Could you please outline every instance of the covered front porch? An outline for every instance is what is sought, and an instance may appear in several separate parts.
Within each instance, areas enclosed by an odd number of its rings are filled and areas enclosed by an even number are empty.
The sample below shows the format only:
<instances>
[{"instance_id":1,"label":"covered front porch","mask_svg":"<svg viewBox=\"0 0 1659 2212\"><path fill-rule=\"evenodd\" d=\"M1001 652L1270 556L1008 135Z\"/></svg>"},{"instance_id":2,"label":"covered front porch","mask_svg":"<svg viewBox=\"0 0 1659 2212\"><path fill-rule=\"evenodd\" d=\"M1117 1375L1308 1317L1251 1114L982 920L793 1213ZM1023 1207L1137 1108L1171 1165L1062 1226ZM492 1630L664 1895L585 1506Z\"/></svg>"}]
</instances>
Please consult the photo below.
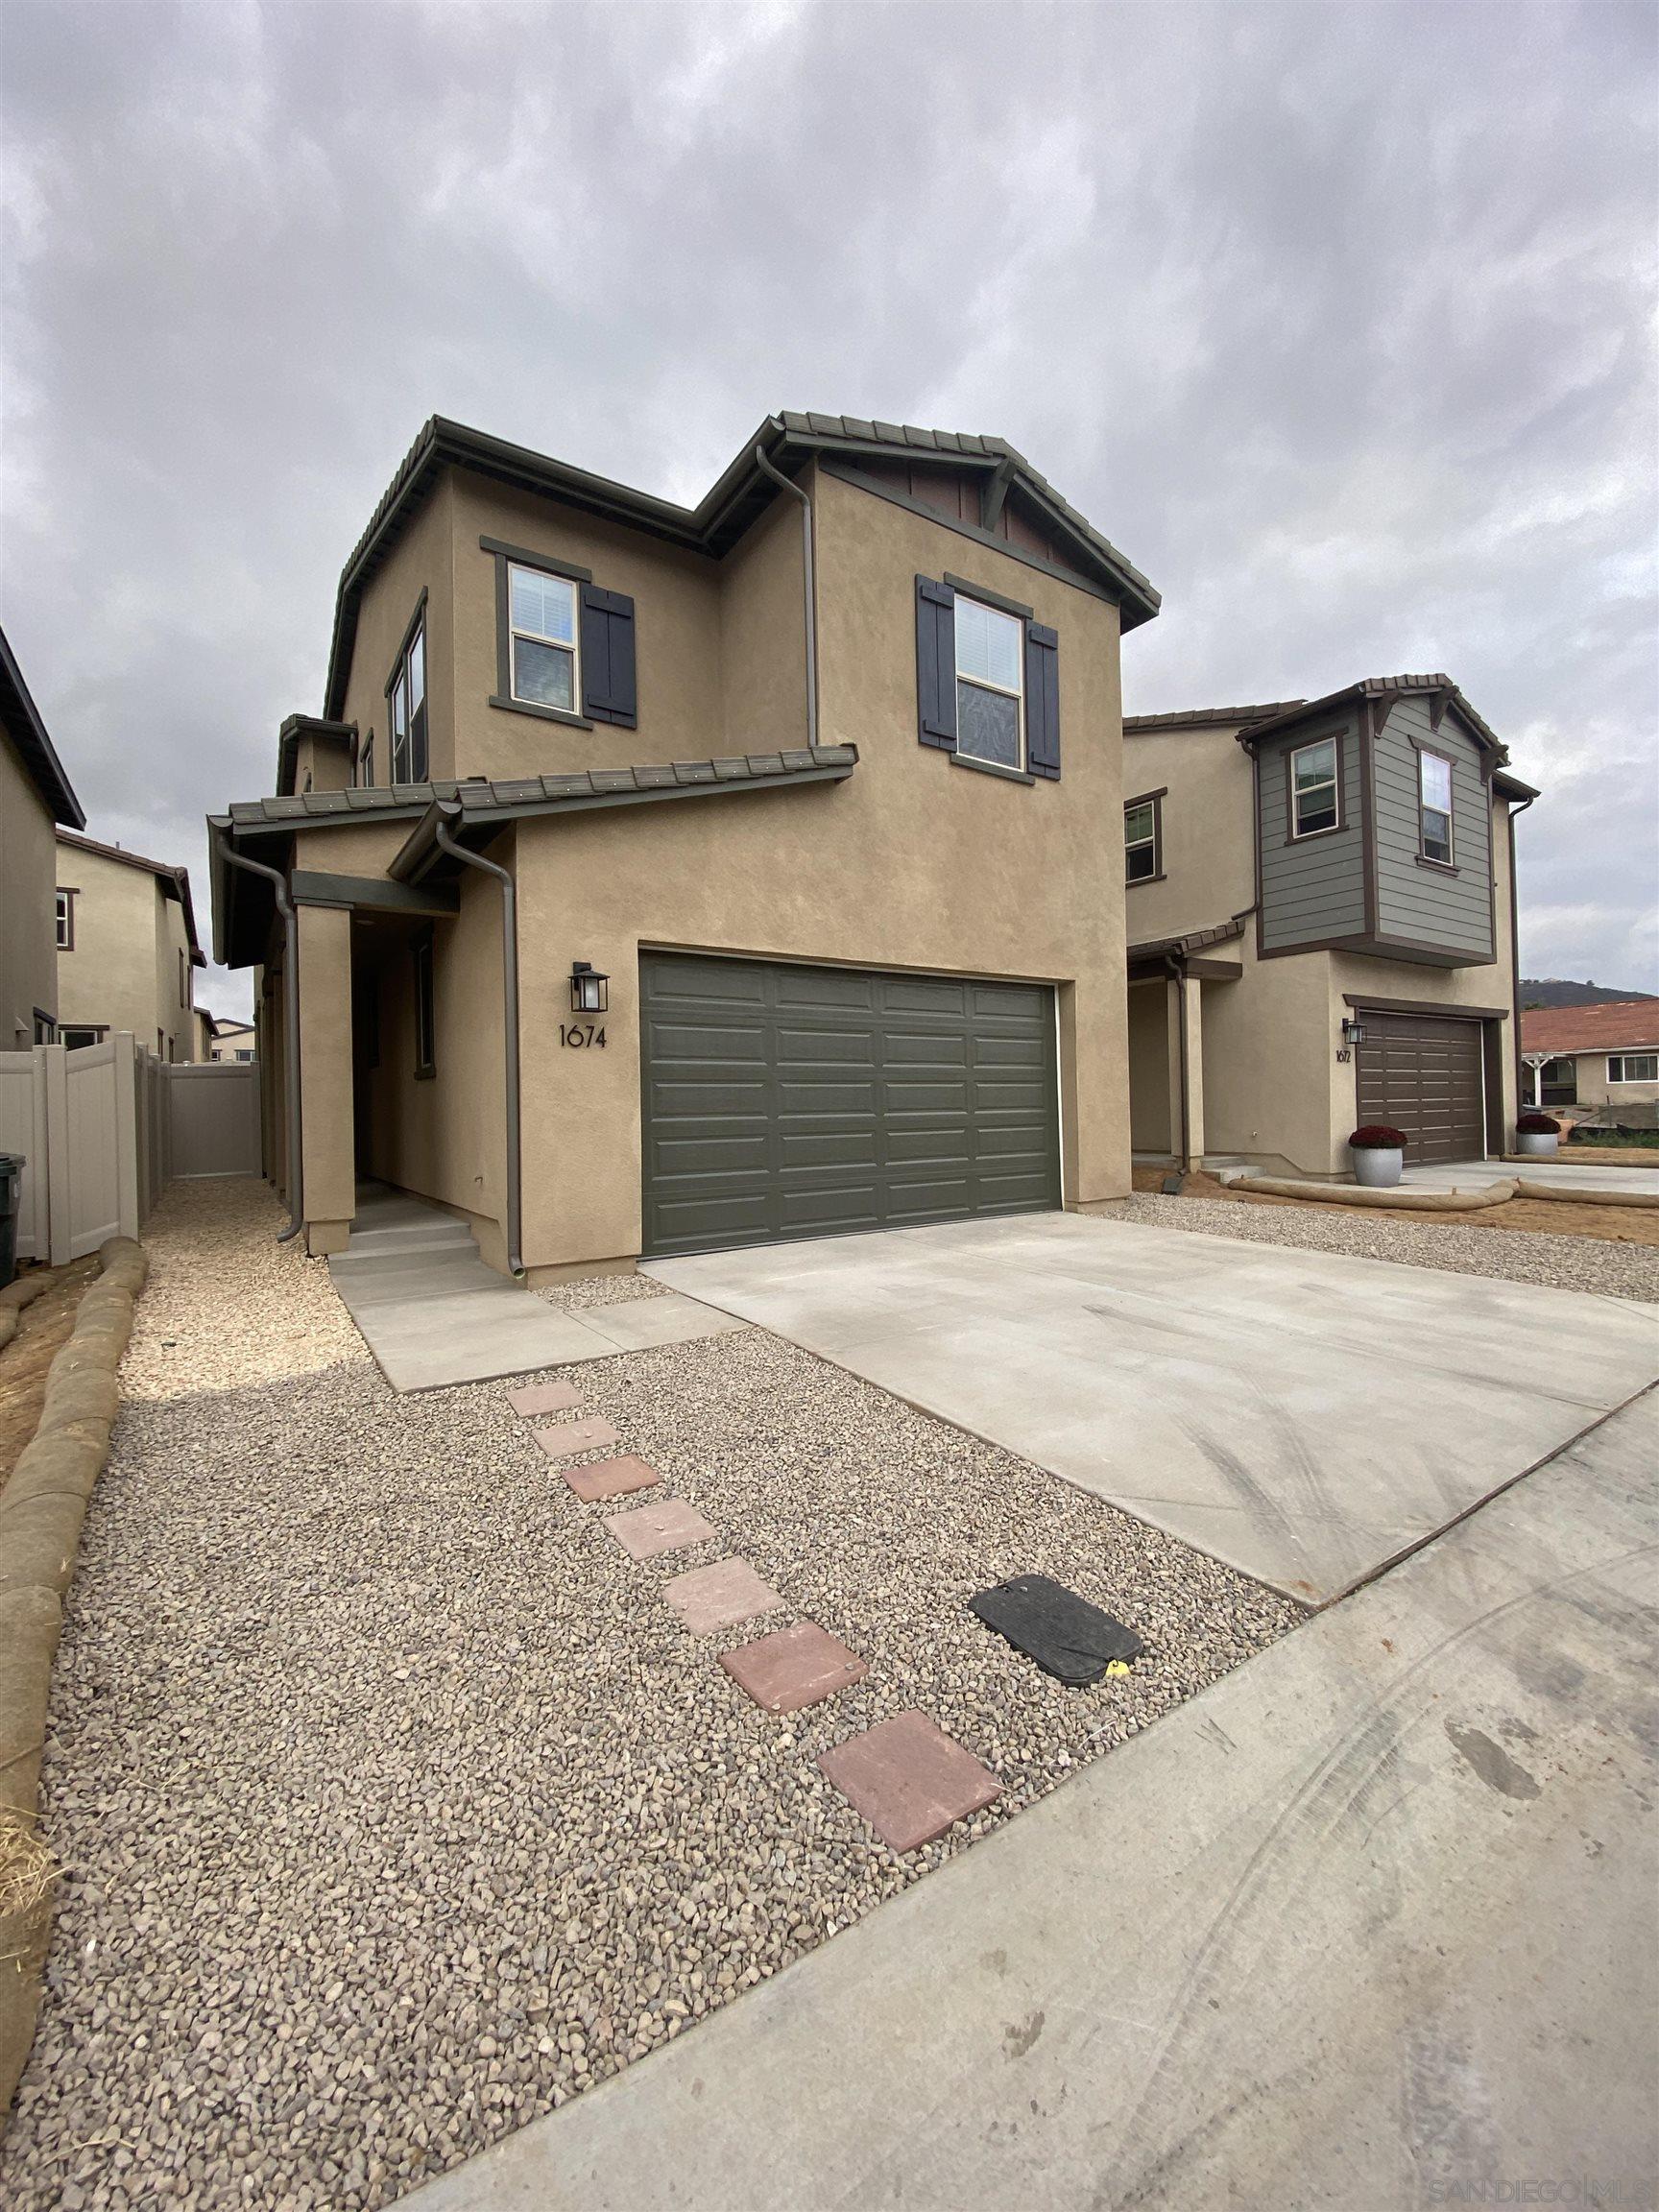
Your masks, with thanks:
<instances>
[{"instance_id":1,"label":"covered front porch","mask_svg":"<svg viewBox=\"0 0 1659 2212\"><path fill-rule=\"evenodd\" d=\"M1132 1152L1141 1161L1166 1161L1184 1172L1214 1163L1207 1155L1204 1068L1205 1002L1207 995L1238 985L1244 974L1239 945L1244 925L1238 920L1217 927L1129 947L1127 965Z\"/></svg>"}]
</instances>

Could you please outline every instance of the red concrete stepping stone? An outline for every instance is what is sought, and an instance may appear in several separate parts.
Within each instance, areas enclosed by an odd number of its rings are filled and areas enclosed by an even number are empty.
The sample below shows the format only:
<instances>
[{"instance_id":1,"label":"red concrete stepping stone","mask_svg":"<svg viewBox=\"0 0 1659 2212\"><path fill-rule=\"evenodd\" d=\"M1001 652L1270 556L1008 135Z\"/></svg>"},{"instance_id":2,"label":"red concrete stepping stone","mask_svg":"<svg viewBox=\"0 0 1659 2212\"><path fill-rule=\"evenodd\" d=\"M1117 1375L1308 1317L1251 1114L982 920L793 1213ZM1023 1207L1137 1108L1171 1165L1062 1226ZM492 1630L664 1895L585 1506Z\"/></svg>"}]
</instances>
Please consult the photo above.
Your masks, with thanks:
<instances>
[{"instance_id":1,"label":"red concrete stepping stone","mask_svg":"<svg viewBox=\"0 0 1659 2212\"><path fill-rule=\"evenodd\" d=\"M720 1663L753 1700L772 1713L792 1712L824 1699L862 1678L869 1671L865 1661L814 1623L805 1622L721 1654Z\"/></svg>"},{"instance_id":2,"label":"red concrete stepping stone","mask_svg":"<svg viewBox=\"0 0 1659 2212\"><path fill-rule=\"evenodd\" d=\"M658 1485L661 1479L660 1472L643 1460L635 1455L619 1455L564 1472L564 1479L577 1498L585 1502L602 1502Z\"/></svg>"},{"instance_id":3,"label":"red concrete stepping stone","mask_svg":"<svg viewBox=\"0 0 1659 2212\"><path fill-rule=\"evenodd\" d=\"M635 1560L645 1561L711 1538L717 1533L710 1524L688 1503L676 1498L668 1499L606 1518L603 1525Z\"/></svg>"},{"instance_id":4,"label":"red concrete stepping stone","mask_svg":"<svg viewBox=\"0 0 1659 2212\"><path fill-rule=\"evenodd\" d=\"M911 1708L820 1755L818 1763L823 1772L895 1852L907 1853L944 1834L952 1824L992 1803L1001 1792L994 1774L920 1711Z\"/></svg>"},{"instance_id":5,"label":"red concrete stepping stone","mask_svg":"<svg viewBox=\"0 0 1659 2212\"><path fill-rule=\"evenodd\" d=\"M535 1417L566 1410L582 1404L582 1393L566 1381L556 1381L552 1382L526 1386L507 1392L508 1403L515 1412L524 1417Z\"/></svg>"},{"instance_id":6,"label":"red concrete stepping stone","mask_svg":"<svg viewBox=\"0 0 1659 2212\"><path fill-rule=\"evenodd\" d=\"M693 1635L706 1635L781 1607L783 1599L760 1578L749 1563L737 1557L733 1557L670 1577L662 1586L663 1595Z\"/></svg>"},{"instance_id":7,"label":"red concrete stepping stone","mask_svg":"<svg viewBox=\"0 0 1659 2212\"><path fill-rule=\"evenodd\" d=\"M531 1433L548 1457L557 1458L615 1444L620 1441L620 1432L607 1420L596 1417L533 1429Z\"/></svg>"}]
</instances>

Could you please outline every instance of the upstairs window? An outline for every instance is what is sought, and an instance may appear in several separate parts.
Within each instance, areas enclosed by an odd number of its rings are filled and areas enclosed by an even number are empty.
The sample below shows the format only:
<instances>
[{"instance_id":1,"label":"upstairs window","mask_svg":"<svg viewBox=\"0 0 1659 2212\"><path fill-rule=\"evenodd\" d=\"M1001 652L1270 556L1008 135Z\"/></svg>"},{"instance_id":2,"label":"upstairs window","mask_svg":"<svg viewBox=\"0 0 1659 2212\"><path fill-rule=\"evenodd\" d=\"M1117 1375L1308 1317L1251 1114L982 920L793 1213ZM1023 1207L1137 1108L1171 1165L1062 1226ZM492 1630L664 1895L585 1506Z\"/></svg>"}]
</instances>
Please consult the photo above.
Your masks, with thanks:
<instances>
[{"instance_id":1,"label":"upstairs window","mask_svg":"<svg viewBox=\"0 0 1659 2212\"><path fill-rule=\"evenodd\" d=\"M1338 749L1334 736L1294 750L1289 757L1292 818L1291 836L1299 839L1334 830L1339 826L1338 784Z\"/></svg>"},{"instance_id":2,"label":"upstairs window","mask_svg":"<svg viewBox=\"0 0 1659 2212\"><path fill-rule=\"evenodd\" d=\"M958 593L955 598L956 752L990 764L1019 771L1024 767L1023 689L1023 623L1018 618Z\"/></svg>"},{"instance_id":3,"label":"upstairs window","mask_svg":"<svg viewBox=\"0 0 1659 2212\"><path fill-rule=\"evenodd\" d=\"M1609 1055L1607 1063L1607 1080L1609 1084L1651 1083L1659 1082L1659 1053L1629 1053L1622 1055Z\"/></svg>"},{"instance_id":4,"label":"upstairs window","mask_svg":"<svg viewBox=\"0 0 1659 2212\"><path fill-rule=\"evenodd\" d=\"M511 696L515 701L574 713L578 696L577 586L570 580L509 563Z\"/></svg>"},{"instance_id":5,"label":"upstairs window","mask_svg":"<svg viewBox=\"0 0 1659 2212\"><path fill-rule=\"evenodd\" d=\"M429 772L423 600L388 685L388 709L392 736L392 780L394 783L425 782Z\"/></svg>"},{"instance_id":6,"label":"upstairs window","mask_svg":"<svg viewBox=\"0 0 1659 2212\"><path fill-rule=\"evenodd\" d=\"M1161 793L1127 802L1124 809L1125 877L1129 884L1152 879L1162 875L1161 841Z\"/></svg>"},{"instance_id":7,"label":"upstairs window","mask_svg":"<svg viewBox=\"0 0 1659 2212\"><path fill-rule=\"evenodd\" d=\"M1454 861L1454 802L1452 762L1448 757L1424 750L1419 755L1420 795L1420 848L1422 858L1450 867Z\"/></svg>"},{"instance_id":8,"label":"upstairs window","mask_svg":"<svg viewBox=\"0 0 1659 2212\"><path fill-rule=\"evenodd\" d=\"M59 888L56 892L56 948L60 950L72 950L74 947L74 902L76 894L72 889Z\"/></svg>"}]
</instances>

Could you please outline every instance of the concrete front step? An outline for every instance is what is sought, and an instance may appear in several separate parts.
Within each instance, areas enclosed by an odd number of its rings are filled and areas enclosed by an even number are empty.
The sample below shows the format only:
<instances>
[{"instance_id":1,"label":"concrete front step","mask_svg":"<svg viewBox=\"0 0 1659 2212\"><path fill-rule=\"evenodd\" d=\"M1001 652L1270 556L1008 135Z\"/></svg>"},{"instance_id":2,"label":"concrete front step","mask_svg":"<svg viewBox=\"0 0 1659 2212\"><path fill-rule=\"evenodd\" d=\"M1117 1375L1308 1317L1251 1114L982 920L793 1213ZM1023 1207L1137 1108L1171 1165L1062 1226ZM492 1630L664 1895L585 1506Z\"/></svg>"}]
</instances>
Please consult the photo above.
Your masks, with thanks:
<instances>
[{"instance_id":1,"label":"concrete front step","mask_svg":"<svg viewBox=\"0 0 1659 2212\"><path fill-rule=\"evenodd\" d=\"M475 1240L466 1223L430 1216L422 1223L351 1231L346 1256L353 1258L381 1256L395 1253L438 1251L456 1247L475 1249Z\"/></svg>"}]
</instances>

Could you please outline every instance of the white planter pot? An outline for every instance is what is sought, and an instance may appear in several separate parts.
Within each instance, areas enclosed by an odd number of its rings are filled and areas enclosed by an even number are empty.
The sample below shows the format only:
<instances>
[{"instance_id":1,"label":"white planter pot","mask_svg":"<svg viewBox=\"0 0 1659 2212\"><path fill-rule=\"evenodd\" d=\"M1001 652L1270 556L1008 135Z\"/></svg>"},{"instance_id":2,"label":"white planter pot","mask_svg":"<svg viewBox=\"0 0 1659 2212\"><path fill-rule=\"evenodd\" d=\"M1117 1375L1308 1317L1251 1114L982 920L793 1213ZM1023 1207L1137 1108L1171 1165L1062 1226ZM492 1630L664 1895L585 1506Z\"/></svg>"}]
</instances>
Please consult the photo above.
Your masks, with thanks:
<instances>
[{"instance_id":1,"label":"white planter pot","mask_svg":"<svg viewBox=\"0 0 1659 2212\"><path fill-rule=\"evenodd\" d=\"M1357 1183L1365 1188L1382 1189L1395 1187L1401 1182L1404 1164L1404 1150L1354 1146L1352 1150Z\"/></svg>"},{"instance_id":2,"label":"white planter pot","mask_svg":"<svg viewBox=\"0 0 1659 2212\"><path fill-rule=\"evenodd\" d=\"M1547 1158L1556 1156L1558 1148L1558 1138L1557 1134L1519 1133L1516 1140L1517 1150L1521 1154Z\"/></svg>"}]
</instances>

